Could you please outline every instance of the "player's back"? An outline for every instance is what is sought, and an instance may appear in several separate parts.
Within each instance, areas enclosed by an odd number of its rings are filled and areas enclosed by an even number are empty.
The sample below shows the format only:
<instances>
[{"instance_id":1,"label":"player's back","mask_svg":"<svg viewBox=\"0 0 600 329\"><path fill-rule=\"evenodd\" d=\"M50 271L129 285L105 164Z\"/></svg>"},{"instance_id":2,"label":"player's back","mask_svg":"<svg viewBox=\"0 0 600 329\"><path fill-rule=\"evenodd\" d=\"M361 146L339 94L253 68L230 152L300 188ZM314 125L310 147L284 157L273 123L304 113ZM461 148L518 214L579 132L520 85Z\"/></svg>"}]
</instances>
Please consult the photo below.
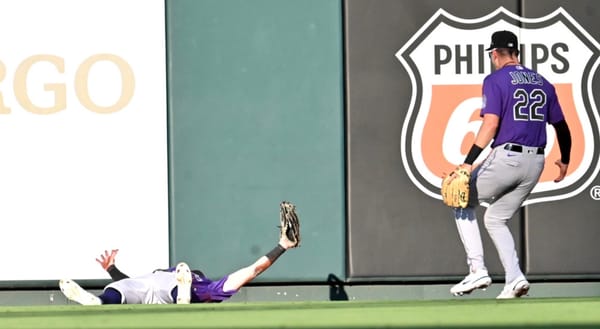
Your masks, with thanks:
<instances>
[{"instance_id":1,"label":"player's back","mask_svg":"<svg viewBox=\"0 0 600 329\"><path fill-rule=\"evenodd\" d=\"M544 147L546 143L546 124L549 120L550 112L556 103L555 87L550 83L539 73L521 65L510 65L497 70L484 79L484 92L485 104L482 114L491 113L500 116L500 126L493 144L495 146L508 142L516 143L528 146Z\"/></svg>"}]
</instances>

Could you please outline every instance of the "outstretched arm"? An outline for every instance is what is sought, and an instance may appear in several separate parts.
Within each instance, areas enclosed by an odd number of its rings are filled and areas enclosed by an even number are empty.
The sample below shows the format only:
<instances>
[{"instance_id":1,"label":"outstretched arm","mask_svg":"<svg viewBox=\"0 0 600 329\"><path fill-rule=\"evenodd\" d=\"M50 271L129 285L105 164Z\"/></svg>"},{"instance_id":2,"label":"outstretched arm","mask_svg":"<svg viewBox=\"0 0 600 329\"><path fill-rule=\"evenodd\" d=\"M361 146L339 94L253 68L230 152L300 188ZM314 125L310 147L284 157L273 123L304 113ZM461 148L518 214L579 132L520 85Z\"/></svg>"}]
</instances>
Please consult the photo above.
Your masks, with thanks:
<instances>
[{"instance_id":1,"label":"outstretched arm","mask_svg":"<svg viewBox=\"0 0 600 329\"><path fill-rule=\"evenodd\" d=\"M251 265L243 268L229 275L227 280L223 286L223 290L227 292L232 291L236 291L246 284L254 279L271 266L275 262L277 258L290 248L294 248L296 244L289 241L284 235L280 239L278 245L272 250L264 256L261 257Z\"/></svg>"},{"instance_id":2,"label":"outstretched arm","mask_svg":"<svg viewBox=\"0 0 600 329\"><path fill-rule=\"evenodd\" d=\"M117 249L112 249L110 253L106 250L95 260L100 264L104 270L106 270L113 280L114 281L118 281L125 278L128 278L128 276L120 271L115 264L115 259L117 254L119 250Z\"/></svg>"},{"instance_id":3,"label":"outstretched arm","mask_svg":"<svg viewBox=\"0 0 600 329\"><path fill-rule=\"evenodd\" d=\"M223 286L224 291L229 292L238 290L247 283L251 281L267 269L288 249L298 247L300 242L300 222L294 205L286 200L280 203L280 237L278 245L265 255L260 258L253 264L237 271L229 275Z\"/></svg>"}]
</instances>

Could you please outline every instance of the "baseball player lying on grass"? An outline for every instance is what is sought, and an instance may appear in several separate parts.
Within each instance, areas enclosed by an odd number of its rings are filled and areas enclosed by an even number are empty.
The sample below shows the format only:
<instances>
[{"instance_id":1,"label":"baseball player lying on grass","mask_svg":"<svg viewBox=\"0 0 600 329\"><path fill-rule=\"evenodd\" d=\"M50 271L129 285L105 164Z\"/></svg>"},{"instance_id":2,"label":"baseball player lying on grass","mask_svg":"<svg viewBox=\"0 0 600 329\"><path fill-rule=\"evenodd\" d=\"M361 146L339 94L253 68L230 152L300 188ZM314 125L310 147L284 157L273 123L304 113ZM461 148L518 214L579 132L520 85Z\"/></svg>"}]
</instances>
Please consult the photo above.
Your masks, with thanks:
<instances>
[{"instance_id":1,"label":"baseball player lying on grass","mask_svg":"<svg viewBox=\"0 0 600 329\"><path fill-rule=\"evenodd\" d=\"M240 269L216 281L209 280L202 272L197 270L191 271L187 264L182 262L175 267L163 270L156 270L151 273L137 277L130 278L119 270L114 263L118 250L106 251L97 260L110 275L114 282L107 285L98 297L80 287L77 283L69 279L60 280L59 285L62 292L68 299L83 305L122 304L179 304L221 302L233 296L242 286L251 281L267 269L288 249L298 247L300 240L299 223L294 204L283 201L280 206L281 235L277 246L264 256L251 265Z\"/></svg>"}]
</instances>

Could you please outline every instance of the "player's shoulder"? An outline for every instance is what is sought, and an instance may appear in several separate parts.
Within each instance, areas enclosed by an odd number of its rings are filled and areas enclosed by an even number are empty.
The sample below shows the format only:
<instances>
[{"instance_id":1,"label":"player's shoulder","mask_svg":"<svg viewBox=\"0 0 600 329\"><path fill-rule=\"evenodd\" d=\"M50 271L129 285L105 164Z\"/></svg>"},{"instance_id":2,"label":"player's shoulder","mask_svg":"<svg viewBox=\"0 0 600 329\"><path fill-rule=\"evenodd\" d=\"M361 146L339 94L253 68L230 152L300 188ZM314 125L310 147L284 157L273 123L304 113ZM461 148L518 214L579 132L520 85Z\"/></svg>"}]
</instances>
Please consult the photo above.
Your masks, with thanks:
<instances>
[{"instance_id":1,"label":"player's shoulder","mask_svg":"<svg viewBox=\"0 0 600 329\"><path fill-rule=\"evenodd\" d=\"M502 74L501 70L496 70L486 75L483 81L484 84L492 84L497 83L502 84L505 79L505 74Z\"/></svg>"}]
</instances>

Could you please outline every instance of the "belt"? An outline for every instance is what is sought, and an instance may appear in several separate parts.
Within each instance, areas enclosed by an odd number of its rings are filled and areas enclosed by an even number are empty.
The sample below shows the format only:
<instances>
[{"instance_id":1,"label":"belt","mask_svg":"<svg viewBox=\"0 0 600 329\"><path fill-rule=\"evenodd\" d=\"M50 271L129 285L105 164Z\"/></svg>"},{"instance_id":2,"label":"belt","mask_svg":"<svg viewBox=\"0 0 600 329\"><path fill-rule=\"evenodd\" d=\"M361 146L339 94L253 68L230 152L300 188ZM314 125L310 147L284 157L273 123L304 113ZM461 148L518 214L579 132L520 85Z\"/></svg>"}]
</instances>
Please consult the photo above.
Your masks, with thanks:
<instances>
[{"instance_id":1,"label":"belt","mask_svg":"<svg viewBox=\"0 0 600 329\"><path fill-rule=\"evenodd\" d=\"M506 150L515 152L519 153L523 153L523 147L522 145L514 144L505 144L504 149ZM536 154L541 155L545 154L544 153L544 148L542 147L537 147L536 150Z\"/></svg>"}]
</instances>

